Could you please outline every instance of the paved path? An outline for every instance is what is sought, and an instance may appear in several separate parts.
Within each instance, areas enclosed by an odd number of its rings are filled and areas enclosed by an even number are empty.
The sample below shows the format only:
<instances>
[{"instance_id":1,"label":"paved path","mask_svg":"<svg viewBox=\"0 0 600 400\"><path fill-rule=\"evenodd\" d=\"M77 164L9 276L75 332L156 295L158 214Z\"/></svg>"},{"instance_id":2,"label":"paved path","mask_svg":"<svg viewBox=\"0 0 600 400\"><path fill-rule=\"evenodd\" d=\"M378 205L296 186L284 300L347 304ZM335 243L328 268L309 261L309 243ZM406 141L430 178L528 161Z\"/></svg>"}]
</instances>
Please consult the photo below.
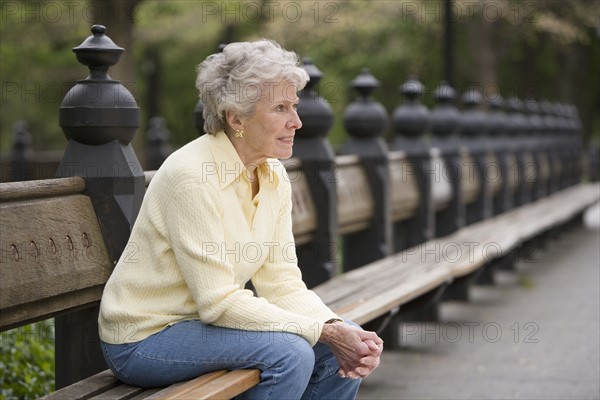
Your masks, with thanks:
<instances>
[{"instance_id":1,"label":"paved path","mask_svg":"<svg viewBox=\"0 0 600 400\"><path fill-rule=\"evenodd\" d=\"M384 351L381 366L362 384L358 399L600 399L600 231L596 228L580 226L565 233L536 254L533 263L518 262L516 272L501 272L496 275L497 283L494 287L476 287L471 291L472 299L469 303L445 302L440 308L441 323L404 323L400 328L401 351ZM592 224L598 226L598 214L593 214Z\"/></svg>"}]
</instances>

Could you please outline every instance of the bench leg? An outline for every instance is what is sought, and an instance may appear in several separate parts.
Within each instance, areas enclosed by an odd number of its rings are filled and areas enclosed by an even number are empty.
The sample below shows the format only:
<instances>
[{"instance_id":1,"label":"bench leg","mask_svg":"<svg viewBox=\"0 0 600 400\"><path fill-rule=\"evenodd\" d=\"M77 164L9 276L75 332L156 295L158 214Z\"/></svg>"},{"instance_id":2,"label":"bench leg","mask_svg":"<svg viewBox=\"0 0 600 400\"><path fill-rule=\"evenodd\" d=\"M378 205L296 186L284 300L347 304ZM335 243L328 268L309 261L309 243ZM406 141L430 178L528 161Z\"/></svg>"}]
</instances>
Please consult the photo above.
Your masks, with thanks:
<instances>
[{"instance_id":1,"label":"bench leg","mask_svg":"<svg viewBox=\"0 0 600 400\"><path fill-rule=\"evenodd\" d=\"M105 361L101 351L97 325L99 306L75 312L55 318L55 365L56 369L55 384L57 390L107 369Z\"/></svg>"},{"instance_id":2,"label":"bench leg","mask_svg":"<svg viewBox=\"0 0 600 400\"><path fill-rule=\"evenodd\" d=\"M448 288L444 294L443 300L448 301L455 301L468 302L470 298L469 295L469 289L474 282L477 276L476 271L469 274L457 278L450 284Z\"/></svg>"},{"instance_id":3,"label":"bench leg","mask_svg":"<svg viewBox=\"0 0 600 400\"><path fill-rule=\"evenodd\" d=\"M508 254L502 257L497 261L498 265L497 266L498 270L509 271L516 271L515 264L517 257L517 251L515 250L511 250Z\"/></svg>"},{"instance_id":4,"label":"bench leg","mask_svg":"<svg viewBox=\"0 0 600 400\"><path fill-rule=\"evenodd\" d=\"M363 329L376 332L379 336L383 335L385 331L389 324L398 313L400 311L400 307L395 307L397 308L391 310L390 312L375 319L363 325Z\"/></svg>"},{"instance_id":5,"label":"bench leg","mask_svg":"<svg viewBox=\"0 0 600 400\"><path fill-rule=\"evenodd\" d=\"M385 341L385 348L391 350L398 350L400 347L399 325L401 321L439 321L439 303L442 299L450 281L421 296L401 306L397 314L390 318L379 335Z\"/></svg>"},{"instance_id":6,"label":"bench leg","mask_svg":"<svg viewBox=\"0 0 600 400\"><path fill-rule=\"evenodd\" d=\"M477 278L475 283L479 285L494 286L495 284L495 275L494 271L498 268L500 259L496 260L493 260L488 263L480 268Z\"/></svg>"},{"instance_id":7,"label":"bench leg","mask_svg":"<svg viewBox=\"0 0 600 400\"><path fill-rule=\"evenodd\" d=\"M377 332L378 336L385 342L384 349L387 350L397 350L400 348L399 321L397 318L397 313L391 313L382 316L362 326L366 330Z\"/></svg>"}]
</instances>

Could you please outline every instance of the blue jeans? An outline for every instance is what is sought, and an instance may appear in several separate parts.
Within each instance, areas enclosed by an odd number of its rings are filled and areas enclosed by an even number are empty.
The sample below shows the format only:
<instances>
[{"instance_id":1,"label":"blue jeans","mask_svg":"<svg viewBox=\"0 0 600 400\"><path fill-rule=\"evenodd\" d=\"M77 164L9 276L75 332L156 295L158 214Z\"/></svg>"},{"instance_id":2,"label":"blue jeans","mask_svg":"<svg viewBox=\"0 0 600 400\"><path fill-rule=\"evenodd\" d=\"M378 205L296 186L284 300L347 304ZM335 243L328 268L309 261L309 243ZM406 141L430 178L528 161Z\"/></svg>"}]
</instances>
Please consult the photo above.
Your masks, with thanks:
<instances>
[{"instance_id":1,"label":"blue jeans","mask_svg":"<svg viewBox=\"0 0 600 400\"><path fill-rule=\"evenodd\" d=\"M241 395L239 399L283 400L290 399L355 399L361 381L342 378L337 374L339 366L328 345L319 343L313 347L303 338L294 334L282 332L259 332L222 328L204 324L196 320L178 322L139 342L119 345L102 343L103 353L108 365L117 378L128 384L144 387L159 387L190 379L209 372L222 369L259 369L261 373L261 383Z\"/></svg>"}]
</instances>

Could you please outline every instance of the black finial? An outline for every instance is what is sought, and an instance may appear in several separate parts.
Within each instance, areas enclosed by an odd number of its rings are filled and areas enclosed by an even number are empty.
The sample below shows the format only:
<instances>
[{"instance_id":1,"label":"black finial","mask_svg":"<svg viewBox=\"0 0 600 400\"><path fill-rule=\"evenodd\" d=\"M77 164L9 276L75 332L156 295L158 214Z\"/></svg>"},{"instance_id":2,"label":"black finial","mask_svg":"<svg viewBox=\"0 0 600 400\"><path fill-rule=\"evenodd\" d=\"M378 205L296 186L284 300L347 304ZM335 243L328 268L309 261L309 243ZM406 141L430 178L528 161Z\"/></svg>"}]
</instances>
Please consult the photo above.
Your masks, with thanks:
<instances>
[{"instance_id":1,"label":"black finial","mask_svg":"<svg viewBox=\"0 0 600 400\"><path fill-rule=\"evenodd\" d=\"M400 87L400 91L408 100L414 101L416 98L424 93L424 85L419 81L415 75L410 75L407 81L404 82Z\"/></svg>"},{"instance_id":2,"label":"black finial","mask_svg":"<svg viewBox=\"0 0 600 400\"><path fill-rule=\"evenodd\" d=\"M84 80L80 80L66 95L60 107L59 114L59 124L68 139L72 139L84 144L97 145L107 143L113 140L118 140L124 144L130 143L139 124L139 109L133 95L122 85L108 75L108 68L117 63L124 49L118 46L105 34L106 28L101 25L94 25L91 30L93 35L87 37L78 47L72 48L78 61L90 69L90 75Z\"/></svg>"},{"instance_id":3,"label":"black finial","mask_svg":"<svg viewBox=\"0 0 600 400\"><path fill-rule=\"evenodd\" d=\"M365 99L369 97L372 92L380 85L379 81L371 74L369 68L363 68L360 74L351 82L351 86Z\"/></svg>"},{"instance_id":4,"label":"black finial","mask_svg":"<svg viewBox=\"0 0 600 400\"><path fill-rule=\"evenodd\" d=\"M446 103L453 102L456 98L456 92L453 87L448 84L447 81L441 81L439 86L435 89L434 96L435 100L439 103Z\"/></svg>"},{"instance_id":5,"label":"black finial","mask_svg":"<svg viewBox=\"0 0 600 400\"><path fill-rule=\"evenodd\" d=\"M370 94L379 86L379 82L370 72L368 68L364 68L358 76L352 81L351 86L358 92L361 98L351 104L346 108L343 119L345 129L351 136L362 137L373 137L382 135L387 128L389 119L385 108L379 103L370 98Z\"/></svg>"}]
</instances>

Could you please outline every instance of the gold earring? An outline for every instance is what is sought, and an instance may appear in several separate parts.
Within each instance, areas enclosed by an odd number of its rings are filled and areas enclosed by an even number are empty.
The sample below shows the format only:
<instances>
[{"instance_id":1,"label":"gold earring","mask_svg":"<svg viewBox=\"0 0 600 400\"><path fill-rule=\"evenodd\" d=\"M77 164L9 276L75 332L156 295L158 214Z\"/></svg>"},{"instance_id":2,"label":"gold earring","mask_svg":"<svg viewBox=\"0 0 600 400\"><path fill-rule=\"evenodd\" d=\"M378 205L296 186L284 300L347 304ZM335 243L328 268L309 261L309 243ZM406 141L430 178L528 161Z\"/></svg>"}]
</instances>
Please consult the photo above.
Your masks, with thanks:
<instances>
[{"instance_id":1,"label":"gold earring","mask_svg":"<svg viewBox=\"0 0 600 400\"><path fill-rule=\"evenodd\" d=\"M243 136L244 130L242 129L236 129L235 132L235 137L238 138L243 138Z\"/></svg>"}]
</instances>

